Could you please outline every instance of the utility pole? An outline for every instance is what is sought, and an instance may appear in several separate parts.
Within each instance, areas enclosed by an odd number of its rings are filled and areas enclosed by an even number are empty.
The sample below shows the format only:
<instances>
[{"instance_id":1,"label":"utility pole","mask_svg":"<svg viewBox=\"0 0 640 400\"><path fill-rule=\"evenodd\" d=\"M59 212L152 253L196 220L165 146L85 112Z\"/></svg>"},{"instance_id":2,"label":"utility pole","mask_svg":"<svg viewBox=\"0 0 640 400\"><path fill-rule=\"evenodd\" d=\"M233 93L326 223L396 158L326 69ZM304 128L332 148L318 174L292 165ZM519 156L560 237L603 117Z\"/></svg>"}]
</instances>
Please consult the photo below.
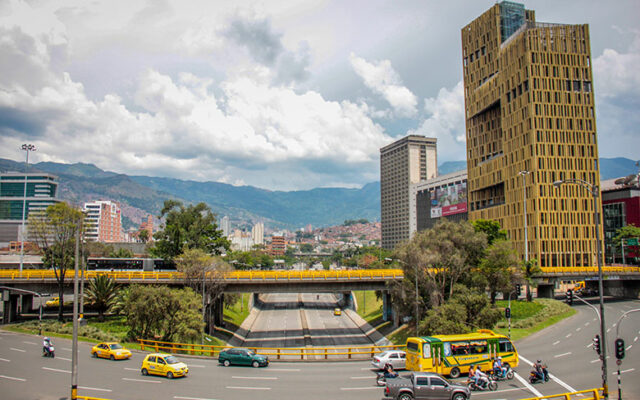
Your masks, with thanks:
<instances>
[{"instance_id":1,"label":"utility pole","mask_svg":"<svg viewBox=\"0 0 640 400\"><path fill-rule=\"evenodd\" d=\"M78 361L78 282L79 252L80 226L76 226L74 261L75 264L74 269L74 289L73 312L73 328L72 351L72 366L71 399L76 400L77 398L78 376L78 371L77 367ZM64 299L60 299L61 303Z\"/></svg>"}]
</instances>

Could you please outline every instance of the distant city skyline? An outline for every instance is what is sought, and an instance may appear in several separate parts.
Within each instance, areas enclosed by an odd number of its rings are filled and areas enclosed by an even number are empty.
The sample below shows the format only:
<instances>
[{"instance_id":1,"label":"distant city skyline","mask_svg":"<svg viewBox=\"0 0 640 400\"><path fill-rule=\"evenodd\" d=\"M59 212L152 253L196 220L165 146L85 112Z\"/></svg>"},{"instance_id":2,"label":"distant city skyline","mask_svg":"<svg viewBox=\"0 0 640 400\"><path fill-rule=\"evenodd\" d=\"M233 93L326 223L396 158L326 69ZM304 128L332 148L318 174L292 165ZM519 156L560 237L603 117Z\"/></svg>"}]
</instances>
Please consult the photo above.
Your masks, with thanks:
<instances>
[{"instance_id":1,"label":"distant city skyline","mask_svg":"<svg viewBox=\"0 0 640 400\"><path fill-rule=\"evenodd\" d=\"M11 0L0 3L0 158L23 160L22 143L34 143L39 150L30 156L30 162L92 163L103 169L121 173L251 185L272 190L303 190L318 187L358 187L379 179L379 149L410 133L438 138L438 162L465 160L463 87L460 54L460 29L492 5L493 1L452 1L444 3L418 0L396 3L381 1L274 1L262 6L249 1L150 2L139 0L124 2L65 0L37 3ZM590 24L596 109L600 156L638 158L640 115L640 78L636 73L640 60L640 4L636 1L601 2L572 0L561 2L543 0L521 2L536 10L537 20Z\"/></svg>"}]
</instances>

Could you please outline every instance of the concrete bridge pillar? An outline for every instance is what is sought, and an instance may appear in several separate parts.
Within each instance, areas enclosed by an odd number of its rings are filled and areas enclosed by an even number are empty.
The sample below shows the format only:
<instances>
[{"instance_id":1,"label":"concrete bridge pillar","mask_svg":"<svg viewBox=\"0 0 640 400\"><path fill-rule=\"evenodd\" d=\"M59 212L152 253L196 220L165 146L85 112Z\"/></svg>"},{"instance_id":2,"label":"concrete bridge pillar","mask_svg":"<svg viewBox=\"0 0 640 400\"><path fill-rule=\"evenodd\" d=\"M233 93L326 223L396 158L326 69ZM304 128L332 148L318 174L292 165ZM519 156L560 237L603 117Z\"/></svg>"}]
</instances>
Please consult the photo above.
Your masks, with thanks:
<instances>
[{"instance_id":1,"label":"concrete bridge pillar","mask_svg":"<svg viewBox=\"0 0 640 400\"><path fill-rule=\"evenodd\" d=\"M383 291L382 293L383 307L383 311L382 315L383 321L387 321L392 320L393 316L393 308L391 302L391 295L389 291Z\"/></svg>"},{"instance_id":2,"label":"concrete bridge pillar","mask_svg":"<svg viewBox=\"0 0 640 400\"><path fill-rule=\"evenodd\" d=\"M222 293L213 303L213 324L217 326L222 326L224 321L223 317L224 303L224 296Z\"/></svg>"},{"instance_id":3,"label":"concrete bridge pillar","mask_svg":"<svg viewBox=\"0 0 640 400\"><path fill-rule=\"evenodd\" d=\"M549 298L553 299L554 297L555 284L553 283L539 283L537 287L537 297L540 298Z\"/></svg>"},{"instance_id":4,"label":"concrete bridge pillar","mask_svg":"<svg viewBox=\"0 0 640 400\"><path fill-rule=\"evenodd\" d=\"M603 282L603 290L605 296L610 296L618 298L625 298L638 299L640 292L640 281L634 280L608 280Z\"/></svg>"},{"instance_id":5,"label":"concrete bridge pillar","mask_svg":"<svg viewBox=\"0 0 640 400\"><path fill-rule=\"evenodd\" d=\"M19 295L15 294L11 294L7 291L3 291L3 314L2 323L6 324L17 321L18 311Z\"/></svg>"},{"instance_id":6,"label":"concrete bridge pillar","mask_svg":"<svg viewBox=\"0 0 640 400\"><path fill-rule=\"evenodd\" d=\"M354 303L352 295L352 292L343 292L342 295L342 300L339 302L343 304L342 307L345 308L350 309L354 309Z\"/></svg>"},{"instance_id":7,"label":"concrete bridge pillar","mask_svg":"<svg viewBox=\"0 0 640 400\"><path fill-rule=\"evenodd\" d=\"M28 313L32 311L33 311L33 300L34 296L30 294L23 294L21 295L20 306L20 313Z\"/></svg>"}]
</instances>

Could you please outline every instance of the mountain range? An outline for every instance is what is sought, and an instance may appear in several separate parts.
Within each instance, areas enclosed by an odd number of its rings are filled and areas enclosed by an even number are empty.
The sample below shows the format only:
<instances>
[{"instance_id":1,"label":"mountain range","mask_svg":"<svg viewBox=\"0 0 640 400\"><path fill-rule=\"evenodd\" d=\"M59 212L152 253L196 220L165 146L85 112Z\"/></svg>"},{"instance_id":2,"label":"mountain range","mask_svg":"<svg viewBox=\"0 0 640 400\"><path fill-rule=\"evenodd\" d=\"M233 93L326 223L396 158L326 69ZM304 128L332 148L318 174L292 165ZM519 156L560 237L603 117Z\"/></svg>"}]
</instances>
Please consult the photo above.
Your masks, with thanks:
<instances>
[{"instance_id":1,"label":"mountain range","mask_svg":"<svg viewBox=\"0 0 640 400\"><path fill-rule=\"evenodd\" d=\"M136 226L149 214L158 215L165 199L176 199L187 203L206 202L220 218L227 214L235 227L249 227L258 220L273 229L294 229L310 224L316 227L338 225L349 219L380 220L380 182L369 183L358 189L336 188L319 188L301 191L272 191L249 186L237 186L216 182L202 182L161 177L131 176L103 170L92 164L81 163L69 164L49 162L41 162L29 166L30 171L48 172L59 176L59 198L75 203L104 199L114 200L121 203L124 227ZM600 158L601 180L610 179L637 173L635 161L625 158ZM441 175L466 168L466 161L443 162L438 168ZM24 171L24 163L0 158L0 171Z\"/></svg>"}]
</instances>

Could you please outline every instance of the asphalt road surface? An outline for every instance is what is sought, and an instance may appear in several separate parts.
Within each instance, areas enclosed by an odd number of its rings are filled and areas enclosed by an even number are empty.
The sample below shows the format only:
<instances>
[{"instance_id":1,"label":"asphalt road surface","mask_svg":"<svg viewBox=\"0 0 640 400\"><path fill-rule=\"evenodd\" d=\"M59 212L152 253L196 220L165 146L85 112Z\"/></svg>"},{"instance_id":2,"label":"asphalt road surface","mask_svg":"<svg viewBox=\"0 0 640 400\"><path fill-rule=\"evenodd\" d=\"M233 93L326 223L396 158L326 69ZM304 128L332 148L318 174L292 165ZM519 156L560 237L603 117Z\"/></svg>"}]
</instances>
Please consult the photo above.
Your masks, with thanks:
<instances>
[{"instance_id":1,"label":"asphalt road surface","mask_svg":"<svg viewBox=\"0 0 640 400\"><path fill-rule=\"evenodd\" d=\"M189 377L171 380L162 377L142 376L140 370L143 353L135 352L131 360L113 361L90 358L90 344L79 343L79 393L107 399L145 399L224 400L255 398L264 399L299 399L302 394L306 400L319 399L382 399L382 388L376 387L369 361L350 362L273 362L268 368L232 367L219 366L216 360L181 357L190 367ZM517 374L522 378L500 383L497 392L474 392L473 399L516 399L592 388L601 385L600 364L594 351L589 347L592 338L599 330L595 314L589 307L577 305L578 314L515 344L522 358ZM41 358L41 337L0 331L0 398L8 400L37 399L62 399L69 396L71 379L71 344L69 340L55 339L56 359ZM622 365L623 399L640 399L639 360L640 313L629 316L622 325L621 335L627 343L628 350ZM640 307L640 301L607 302L606 309L610 343L609 352L613 354L614 324L622 312ZM530 385L524 382L530 369L526 362L539 358L547 363L553 378L549 383ZM609 382L612 399L617 398L615 357L611 356L609 364Z\"/></svg>"}]
</instances>

